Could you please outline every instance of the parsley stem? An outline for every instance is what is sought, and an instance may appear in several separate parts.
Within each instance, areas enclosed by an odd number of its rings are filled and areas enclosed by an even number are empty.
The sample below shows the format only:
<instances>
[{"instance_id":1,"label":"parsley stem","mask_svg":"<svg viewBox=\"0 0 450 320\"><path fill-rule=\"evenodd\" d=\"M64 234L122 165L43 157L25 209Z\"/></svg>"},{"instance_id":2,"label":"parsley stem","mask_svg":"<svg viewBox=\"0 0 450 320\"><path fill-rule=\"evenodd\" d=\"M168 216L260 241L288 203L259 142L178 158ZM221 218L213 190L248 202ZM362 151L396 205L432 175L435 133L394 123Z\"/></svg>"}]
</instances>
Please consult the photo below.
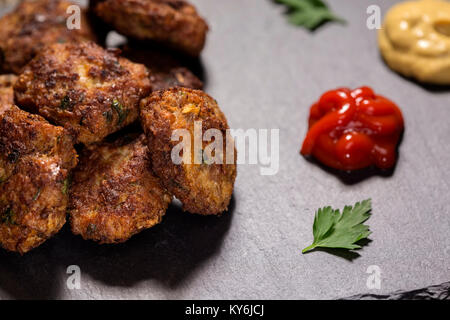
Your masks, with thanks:
<instances>
[{"instance_id":1,"label":"parsley stem","mask_svg":"<svg viewBox=\"0 0 450 320\"><path fill-rule=\"evenodd\" d=\"M302 254L303 254L316 248L316 244L313 244L309 246L302 250Z\"/></svg>"}]
</instances>

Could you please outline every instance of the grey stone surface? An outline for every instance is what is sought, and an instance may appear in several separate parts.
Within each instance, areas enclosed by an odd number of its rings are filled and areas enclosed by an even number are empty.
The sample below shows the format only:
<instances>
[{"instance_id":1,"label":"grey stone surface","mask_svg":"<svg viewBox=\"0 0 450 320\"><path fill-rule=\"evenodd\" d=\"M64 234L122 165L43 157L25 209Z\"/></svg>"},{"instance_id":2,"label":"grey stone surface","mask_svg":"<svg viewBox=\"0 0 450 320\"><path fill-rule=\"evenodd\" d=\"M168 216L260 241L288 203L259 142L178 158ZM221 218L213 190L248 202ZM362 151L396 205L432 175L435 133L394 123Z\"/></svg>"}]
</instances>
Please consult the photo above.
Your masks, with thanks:
<instances>
[{"instance_id":1,"label":"grey stone surface","mask_svg":"<svg viewBox=\"0 0 450 320\"><path fill-rule=\"evenodd\" d=\"M449 197L450 165L450 124L450 90L423 87L390 71L380 58L376 42L376 32L366 28L367 6L378 3L384 13L395 1L349 0L329 1L336 12L348 21L348 25L328 24L313 33L288 24L283 14L284 8L268 0L192 0L210 23L211 30L202 59L207 92L216 98L233 128L280 129L280 170L276 176L261 176L256 165L240 165L231 211L220 218L190 216L173 205L161 225L136 236L124 245L100 246L71 235L67 227L57 236L23 257L0 250L0 298L105 299L217 299L328 299L364 294L384 295L399 290L411 290L450 281L450 214ZM406 122L406 132L400 150L400 157L395 173L391 177L371 176L357 183L347 182L300 157L298 151L305 134L309 107L324 91L342 86L356 87L367 84L396 102L403 110ZM317 251L302 256L301 249L311 243L314 209L327 205L341 207L369 197L373 199L373 214L369 222L372 242L355 256ZM82 273L82 289L69 291L66 285L68 265L79 265ZM366 285L370 264L381 268L381 290L369 290Z\"/></svg>"},{"instance_id":2,"label":"grey stone surface","mask_svg":"<svg viewBox=\"0 0 450 320\"><path fill-rule=\"evenodd\" d=\"M370 294L365 294L357 295L343 299L346 300L450 300L450 282L447 282L440 285L432 286L420 289L409 291L404 292L400 291L389 294L384 295Z\"/></svg>"}]
</instances>

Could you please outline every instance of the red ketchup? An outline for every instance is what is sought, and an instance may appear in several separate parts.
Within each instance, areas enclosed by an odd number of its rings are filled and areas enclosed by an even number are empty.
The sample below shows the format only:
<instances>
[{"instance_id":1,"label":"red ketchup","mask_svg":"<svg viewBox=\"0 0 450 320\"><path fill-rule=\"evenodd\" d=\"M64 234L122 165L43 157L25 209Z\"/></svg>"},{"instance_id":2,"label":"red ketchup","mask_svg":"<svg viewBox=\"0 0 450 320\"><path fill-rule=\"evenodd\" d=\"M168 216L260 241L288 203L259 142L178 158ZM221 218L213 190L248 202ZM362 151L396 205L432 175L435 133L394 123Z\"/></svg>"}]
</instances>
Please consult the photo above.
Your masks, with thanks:
<instances>
[{"instance_id":1,"label":"red ketchup","mask_svg":"<svg viewBox=\"0 0 450 320\"><path fill-rule=\"evenodd\" d=\"M370 87L362 87L352 91L346 87L327 92L310 108L309 129L300 153L305 156L313 156L323 164L336 169L348 171L361 169L373 165L381 169L388 169L394 167L396 160L396 151L399 140L404 129L404 123L401 111L393 102L382 96L376 95Z\"/></svg>"}]
</instances>

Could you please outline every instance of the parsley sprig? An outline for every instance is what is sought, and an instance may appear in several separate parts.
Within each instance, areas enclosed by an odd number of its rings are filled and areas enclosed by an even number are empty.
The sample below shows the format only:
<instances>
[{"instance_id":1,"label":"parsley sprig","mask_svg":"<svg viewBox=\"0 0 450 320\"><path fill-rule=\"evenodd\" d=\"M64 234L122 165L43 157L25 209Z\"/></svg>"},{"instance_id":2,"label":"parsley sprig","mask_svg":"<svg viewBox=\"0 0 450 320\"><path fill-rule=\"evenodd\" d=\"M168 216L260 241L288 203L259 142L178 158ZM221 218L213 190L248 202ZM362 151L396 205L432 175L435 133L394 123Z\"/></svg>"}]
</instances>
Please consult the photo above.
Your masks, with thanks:
<instances>
[{"instance_id":1,"label":"parsley sprig","mask_svg":"<svg viewBox=\"0 0 450 320\"><path fill-rule=\"evenodd\" d=\"M346 206L343 210L342 214L337 210L327 207L319 209L316 213L313 228L314 239L313 244L304 249L301 253L305 253L318 247L329 248L341 248L351 250L362 248L357 242L368 237L371 233L368 226L363 224L366 220L370 218L371 210L371 199L356 203L354 206Z\"/></svg>"},{"instance_id":2,"label":"parsley sprig","mask_svg":"<svg viewBox=\"0 0 450 320\"><path fill-rule=\"evenodd\" d=\"M345 23L345 20L335 15L328 7L324 1L320 0L274 0L277 2L286 5L288 8L288 18L291 23L295 25L303 26L310 30L314 30L325 22L330 21L335 21Z\"/></svg>"}]
</instances>

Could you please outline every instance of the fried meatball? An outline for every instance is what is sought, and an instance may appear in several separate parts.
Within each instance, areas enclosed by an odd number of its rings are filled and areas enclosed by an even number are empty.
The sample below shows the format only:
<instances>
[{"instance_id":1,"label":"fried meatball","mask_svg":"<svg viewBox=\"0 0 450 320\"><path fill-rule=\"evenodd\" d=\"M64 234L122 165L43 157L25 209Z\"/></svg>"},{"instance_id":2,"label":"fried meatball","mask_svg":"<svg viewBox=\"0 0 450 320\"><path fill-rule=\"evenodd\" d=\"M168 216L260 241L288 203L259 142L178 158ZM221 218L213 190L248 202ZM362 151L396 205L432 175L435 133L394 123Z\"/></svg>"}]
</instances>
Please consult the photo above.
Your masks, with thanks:
<instances>
[{"instance_id":1,"label":"fried meatball","mask_svg":"<svg viewBox=\"0 0 450 320\"><path fill-rule=\"evenodd\" d=\"M142 125L147 135L153 170L168 190L176 196L183 204L183 209L190 212L206 215L219 214L226 210L230 201L236 176L236 152L233 139L225 132L229 128L225 116L219 108L215 100L202 91L178 87L163 91L155 92L141 102L141 119ZM214 151L215 161L211 161L205 151L210 143L204 141L196 149L194 139L194 128L197 121L201 125L201 129L205 134L208 129L218 129L222 137L222 152ZM190 133L191 143L191 148L180 154L183 160L179 165L174 161L172 155L174 148L182 142L172 140L172 135L176 129L183 129ZM210 149L209 157L214 154Z\"/></svg>"},{"instance_id":2,"label":"fried meatball","mask_svg":"<svg viewBox=\"0 0 450 320\"><path fill-rule=\"evenodd\" d=\"M179 59L167 51L154 48L137 48L129 46L122 47L122 55L134 62L144 64L149 69L151 85L153 91L157 91L179 86L195 89L203 89L203 82L188 69L183 64Z\"/></svg>"},{"instance_id":3,"label":"fried meatball","mask_svg":"<svg viewBox=\"0 0 450 320\"><path fill-rule=\"evenodd\" d=\"M14 75L0 75L0 114L1 114L12 105L14 104L14 96L13 85L17 79L18 78Z\"/></svg>"},{"instance_id":4,"label":"fried meatball","mask_svg":"<svg viewBox=\"0 0 450 320\"><path fill-rule=\"evenodd\" d=\"M13 106L0 115L0 243L3 248L23 254L36 247L58 232L65 223L66 219L66 209L68 202L68 179L71 169L77 165L77 156L73 146L71 136L61 127L57 127L50 124L38 115L32 115Z\"/></svg>"},{"instance_id":5,"label":"fried meatball","mask_svg":"<svg viewBox=\"0 0 450 320\"><path fill-rule=\"evenodd\" d=\"M206 22L198 14L194 6L183 0L106 0L97 2L94 10L97 15L121 34L137 39L144 40L153 40L184 52L192 56L198 56L201 52L204 46L208 27Z\"/></svg>"},{"instance_id":6,"label":"fried meatball","mask_svg":"<svg viewBox=\"0 0 450 320\"><path fill-rule=\"evenodd\" d=\"M47 45L58 42L67 42L71 43L86 39L95 41L96 37L91 28L83 10L81 13L80 29L68 29L67 22L71 14L66 13L67 8L74 4L70 2L62 0L43 0L35 1L27 0L20 3L16 10L0 19L0 71L5 72L11 72L19 74L26 64Z\"/></svg>"},{"instance_id":7,"label":"fried meatball","mask_svg":"<svg viewBox=\"0 0 450 320\"><path fill-rule=\"evenodd\" d=\"M88 144L100 141L108 135L131 123L137 119L139 112L139 100L148 95L151 89L148 72L145 66L133 63L126 59L118 56L118 52L104 49L92 42L83 42L72 44L54 44L48 47L28 64L14 86L16 102L21 107L34 113L38 113L50 121L66 128L75 138L77 142Z\"/></svg>"},{"instance_id":8,"label":"fried meatball","mask_svg":"<svg viewBox=\"0 0 450 320\"><path fill-rule=\"evenodd\" d=\"M151 172L145 136L141 135L129 135L111 142L106 142L98 146L87 147L80 157L80 164L75 171L71 194L70 217L73 234L81 235L84 239L89 239L104 243L118 243L126 241L132 236L145 229L152 227L160 222L172 198L161 185L158 179Z\"/></svg>"}]
</instances>

